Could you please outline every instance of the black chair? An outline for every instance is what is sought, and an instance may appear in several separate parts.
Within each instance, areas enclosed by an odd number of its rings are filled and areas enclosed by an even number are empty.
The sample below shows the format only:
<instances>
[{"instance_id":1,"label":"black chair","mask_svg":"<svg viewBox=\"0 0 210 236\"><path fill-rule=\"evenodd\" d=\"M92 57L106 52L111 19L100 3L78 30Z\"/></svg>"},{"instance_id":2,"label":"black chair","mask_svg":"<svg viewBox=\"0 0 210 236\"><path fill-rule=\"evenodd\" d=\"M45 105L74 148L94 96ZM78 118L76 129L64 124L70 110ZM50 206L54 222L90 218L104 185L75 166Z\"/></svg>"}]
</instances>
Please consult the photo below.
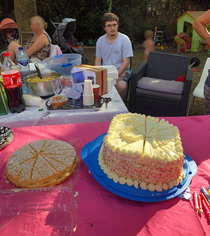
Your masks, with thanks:
<instances>
[{"instance_id":1,"label":"black chair","mask_svg":"<svg viewBox=\"0 0 210 236\"><path fill-rule=\"evenodd\" d=\"M189 57L163 53L151 52L149 56L148 63L144 62L138 66L136 70L132 73L131 78L131 86L129 104L129 111L148 115L157 116L185 116L186 112L189 95L192 81L192 69L188 69ZM183 75L184 73L186 76L184 84L179 82L174 82L178 77ZM147 82L147 78L143 77L149 77L148 81L152 78L150 83L148 83L147 87L142 87L142 81ZM172 92L176 86L182 86L181 92ZM157 91L153 88L157 85L161 82L161 85ZM165 85L167 85L165 89Z\"/></svg>"},{"instance_id":2,"label":"black chair","mask_svg":"<svg viewBox=\"0 0 210 236\"><path fill-rule=\"evenodd\" d=\"M126 106L128 106L129 92L130 92L131 78L128 83L127 94L126 95L125 102ZM132 71L133 58L131 56L130 61L130 70ZM131 42L132 46L132 47L133 52L135 47L134 46L134 42Z\"/></svg>"}]
</instances>

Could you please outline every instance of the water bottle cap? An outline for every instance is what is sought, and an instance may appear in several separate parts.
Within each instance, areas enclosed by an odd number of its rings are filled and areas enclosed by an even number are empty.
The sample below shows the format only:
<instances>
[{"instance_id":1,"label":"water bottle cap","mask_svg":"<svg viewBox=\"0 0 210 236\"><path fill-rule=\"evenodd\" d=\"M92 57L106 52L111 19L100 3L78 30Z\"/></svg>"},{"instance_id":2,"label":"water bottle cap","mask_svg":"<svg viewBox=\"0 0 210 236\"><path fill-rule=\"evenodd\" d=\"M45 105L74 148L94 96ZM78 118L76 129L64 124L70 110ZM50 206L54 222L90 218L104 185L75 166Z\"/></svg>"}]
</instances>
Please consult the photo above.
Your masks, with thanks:
<instances>
[{"instance_id":1,"label":"water bottle cap","mask_svg":"<svg viewBox=\"0 0 210 236\"><path fill-rule=\"evenodd\" d=\"M23 50L23 47L18 47L19 50Z\"/></svg>"},{"instance_id":2,"label":"water bottle cap","mask_svg":"<svg viewBox=\"0 0 210 236\"><path fill-rule=\"evenodd\" d=\"M7 53L3 53L4 57L8 57L10 55L9 52L5 52Z\"/></svg>"},{"instance_id":3,"label":"water bottle cap","mask_svg":"<svg viewBox=\"0 0 210 236\"><path fill-rule=\"evenodd\" d=\"M68 63L66 64L62 64L63 69L64 68L67 68L72 66L72 63Z\"/></svg>"}]
</instances>

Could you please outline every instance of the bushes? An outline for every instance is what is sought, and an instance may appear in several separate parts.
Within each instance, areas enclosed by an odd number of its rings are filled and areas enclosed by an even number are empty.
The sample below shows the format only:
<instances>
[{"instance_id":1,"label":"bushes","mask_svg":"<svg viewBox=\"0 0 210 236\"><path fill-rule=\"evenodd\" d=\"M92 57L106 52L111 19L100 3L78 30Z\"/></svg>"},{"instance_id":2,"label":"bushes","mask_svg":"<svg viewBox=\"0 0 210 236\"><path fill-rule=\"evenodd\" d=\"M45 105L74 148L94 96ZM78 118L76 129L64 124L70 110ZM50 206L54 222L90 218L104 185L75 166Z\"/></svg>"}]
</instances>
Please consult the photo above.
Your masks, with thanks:
<instances>
[{"instance_id":1,"label":"bushes","mask_svg":"<svg viewBox=\"0 0 210 236\"><path fill-rule=\"evenodd\" d=\"M37 0L38 13L50 22L50 18L57 22L57 17L60 22L64 18L74 18L78 21L76 22L77 26L75 33L75 35L78 41L92 39L96 39L103 34L103 30L101 26L101 18L104 13L107 12L108 7L107 0L94 0L90 1L84 0L79 0L75 1L69 0L56 0L52 1L44 0Z\"/></svg>"},{"instance_id":2,"label":"bushes","mask_svg":"<svg viewBox=\"0 0 210 236\"><path fill-rule=\"evenodd\" d=\"M176 34L176 19L188 9L191 4L191 10L209 10L210 5L208 0L128 0L124 1L120 0L90 0L92 1L84 0L55 0L51 1L47 0L36 0L38 13L47 21L50 27L50 19L54 19L54 21L61 20L66 17L71 18L76 18L77 22L77 27L75 35L78 41L92 39L96 39L104 33L103 29L101 26L101 18L105 12L111 11L117 14L120 19L120 31L126 34L134 41L138 42L143 40L143 34L146 29L150 29L154 30L155 25L161 30L164 30L169 39ZM13 1L2 0L4 4L3 3L0 9L0 13L7 13L8 17L13 11Z\"/></svg>"},{"instance_id":3,"label":"bushes","mask_svg":"<svg viewBox=\"0 0 210 236\"><path fill-rule=\"evenodd\" d=\"M96 39L105 32L103 31L101 25L101 18L104 13L111 10L119 16L120 20L120 31L126 34L134 41L138 42L143 40L143 34L146 29L150 29L154 30L155 26L157 26L159 30L164 30L169 39L173 37L176 33L176 19L188 9L190 4L192 5L191 10L207 10L209 6L208 1L194 0L141 0L129 0L125 1L119 0L94 0L90 1L84 0L56 0L52 1L46 0L37 0L38 13L46 19L50 19L53 16L57 16L61 15L61 19L68 17L76 18L77 22L77 27L75 35L78 41L92 39Z\"/></svg>"}]
</instances>

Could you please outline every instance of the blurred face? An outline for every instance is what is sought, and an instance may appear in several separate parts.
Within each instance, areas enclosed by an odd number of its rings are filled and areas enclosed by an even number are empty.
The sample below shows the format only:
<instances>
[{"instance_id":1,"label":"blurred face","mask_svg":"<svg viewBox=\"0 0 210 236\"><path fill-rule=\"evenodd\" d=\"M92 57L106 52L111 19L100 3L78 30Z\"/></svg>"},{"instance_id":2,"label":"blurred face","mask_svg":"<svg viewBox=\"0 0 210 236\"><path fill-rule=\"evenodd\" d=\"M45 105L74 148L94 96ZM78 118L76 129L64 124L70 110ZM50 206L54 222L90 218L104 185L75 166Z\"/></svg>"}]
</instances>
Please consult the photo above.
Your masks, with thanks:
<instances>
[{"instance_id":1,"label":"blurred face","mask_svg":"<svg viewBox=\"0 0 210 236\"><path fill-rule=\"evenodd\" d=\"M107 21L105 25L104 30L106 31L107 35L114 36L117 34L118 30L118 25L116 21L109 21L111 22Z\"/></svg>"},{"instance_id":2,"label":"blurred face","mask_svg":"<svg viewBox=\"0 0 210 236\"><path fill-rule=\"evenodd\" d=\"M40 30L40 28L37 22L35 21L37 20L32 19L30 25L31 30L35 33L39 32Z\"/></svg>"}]
</instances>

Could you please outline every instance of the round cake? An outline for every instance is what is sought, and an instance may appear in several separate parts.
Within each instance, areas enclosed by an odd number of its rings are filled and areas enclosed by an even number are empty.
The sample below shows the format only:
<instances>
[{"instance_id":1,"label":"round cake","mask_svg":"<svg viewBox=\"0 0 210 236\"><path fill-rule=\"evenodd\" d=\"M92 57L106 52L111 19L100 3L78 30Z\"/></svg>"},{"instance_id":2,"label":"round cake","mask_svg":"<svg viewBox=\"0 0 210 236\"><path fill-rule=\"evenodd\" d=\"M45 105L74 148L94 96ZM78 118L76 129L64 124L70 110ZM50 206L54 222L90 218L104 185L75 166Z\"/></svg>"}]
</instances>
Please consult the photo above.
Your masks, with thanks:
<instances>
[{"instance_id":1,"label":"round cake","mask_svg":"<svg viewBox=\"0 0 210 236\"><path fill-rule=\"evenodd\" d=\"M31 188L44 187L52 185L56 185L64 181L69 178L75 169L78 160L76 156L76 152L73 146L65 142L56 140L40 140L25 145L20 148L11 155L6 166L6 172L9 179L12 183L18 187Z\"/></svg>"},{"instance_id":2,"label":"round cake","mask_svg":"<svg viewBox=\"0 0 210 236\"><path fill-rule=\"evenodd\" d=\"M169 189L179 185L185 177L183 173L184 155L179 131L178 127L174 126L163 119L161 120L153 117L137 114L121 114L114 117L111 123L107 134L104 138L103 144L99 153L99 164L104 172L116 183L124 184L145 190L154 191L160 191Z\"/></svg>"}]
</instances>

